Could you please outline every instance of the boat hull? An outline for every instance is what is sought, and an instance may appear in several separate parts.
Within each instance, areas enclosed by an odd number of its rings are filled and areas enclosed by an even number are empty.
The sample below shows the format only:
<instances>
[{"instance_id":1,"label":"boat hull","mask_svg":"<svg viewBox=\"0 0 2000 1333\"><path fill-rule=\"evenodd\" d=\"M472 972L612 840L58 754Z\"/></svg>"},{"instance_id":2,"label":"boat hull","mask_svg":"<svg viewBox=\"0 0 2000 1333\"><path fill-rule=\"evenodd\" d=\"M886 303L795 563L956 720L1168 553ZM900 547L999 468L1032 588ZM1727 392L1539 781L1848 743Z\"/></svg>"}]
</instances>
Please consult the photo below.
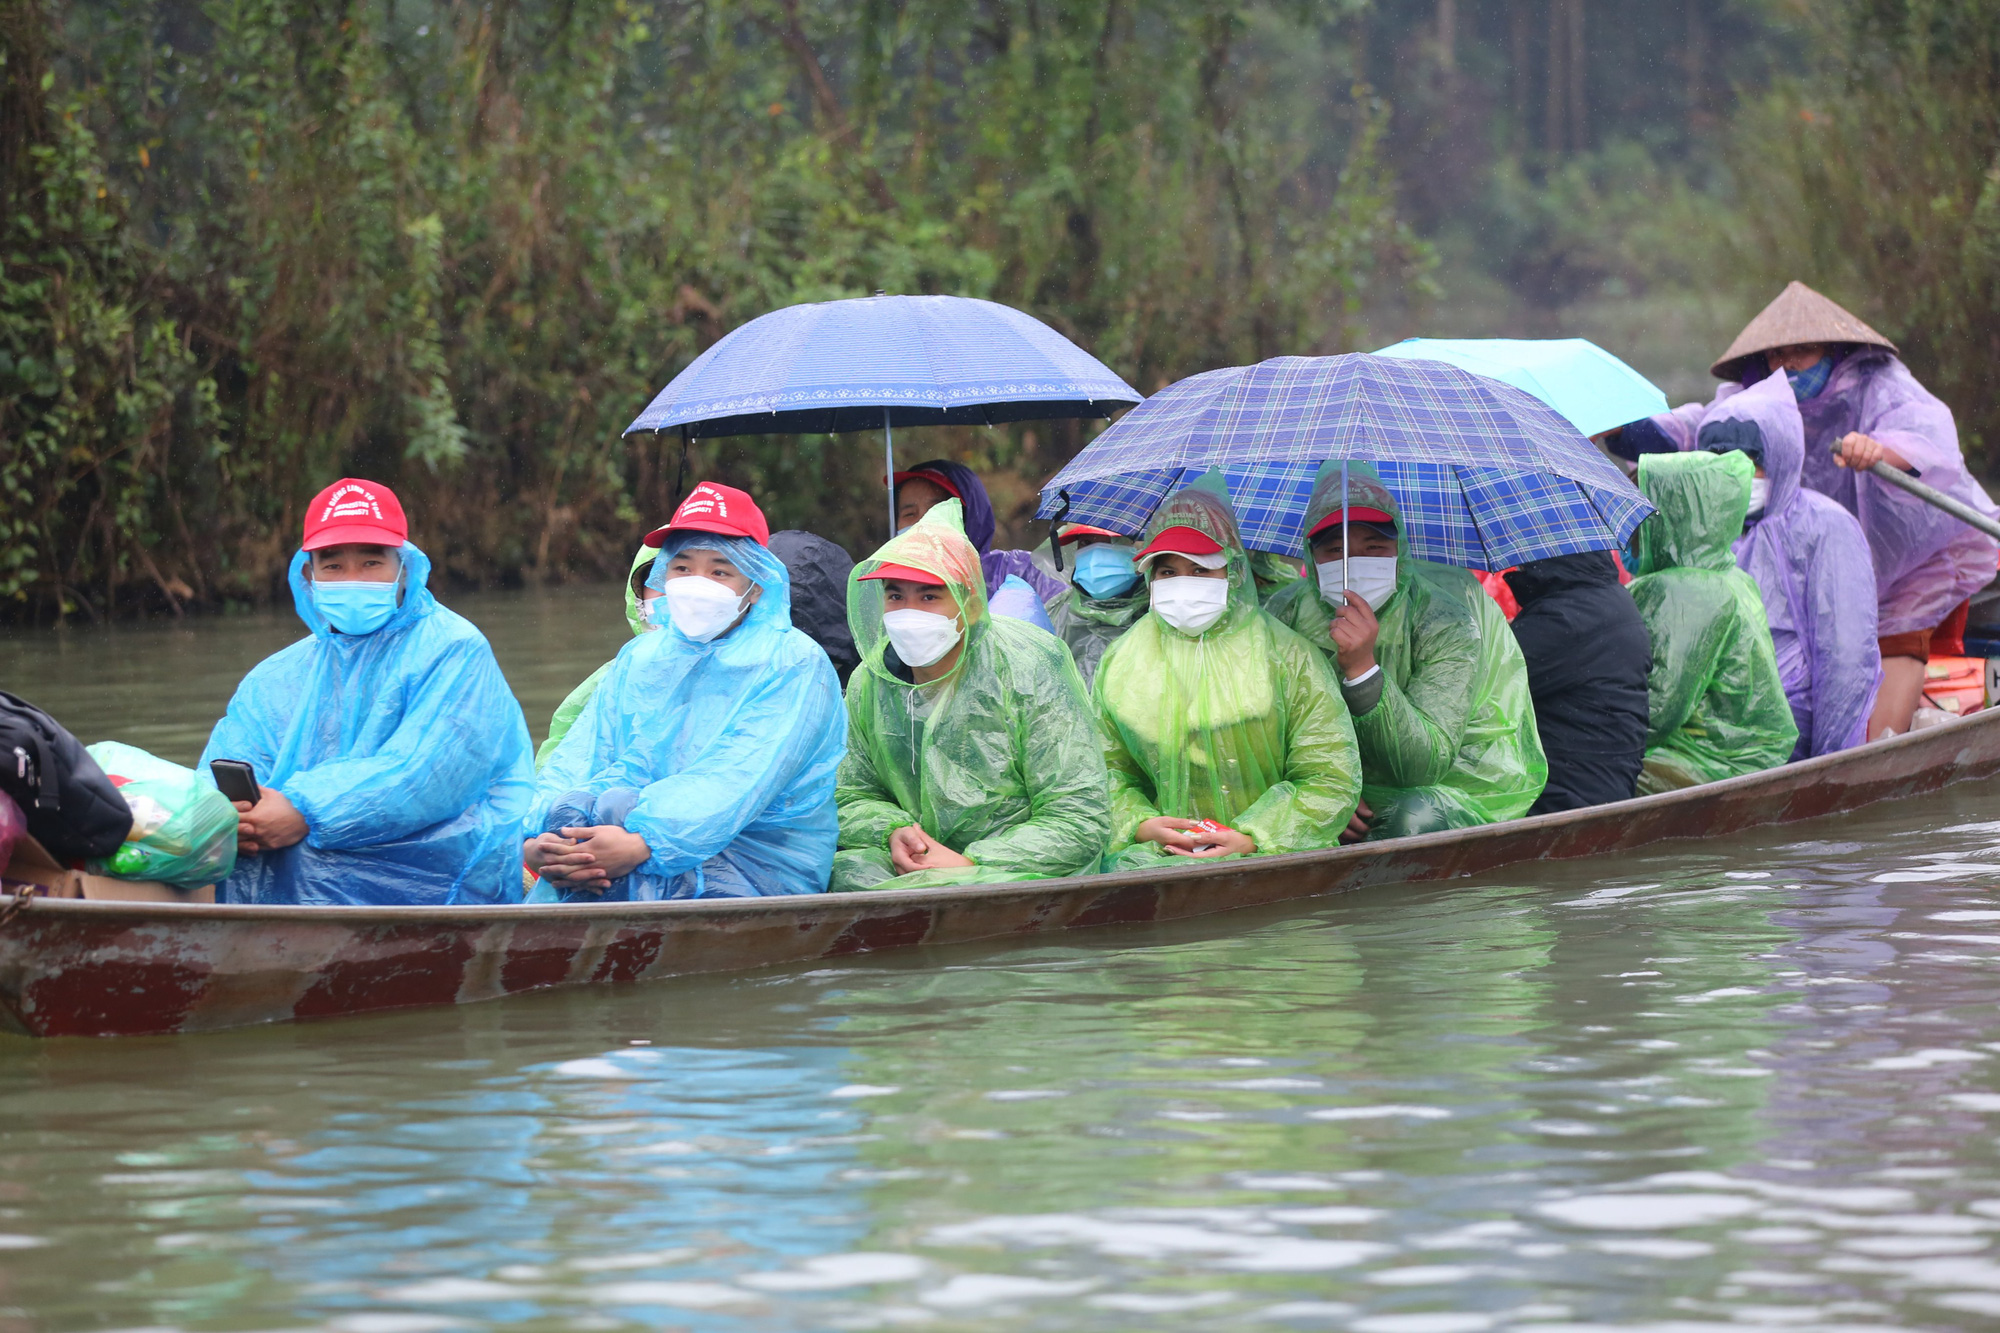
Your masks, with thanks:
<instances>
[{"instance_id":1,"label":"boat hull","mask_svg":"<svg viewBox=\"0 0 2000 1333\"><path fill-rule=\"evenodd\" d=\"M9 916L0 907L0 1027L32 1036L160 1034L485 1000L533 990L739 970L888 949L1184 918L1385 884L1449 879L1538 860L1564 860L1616 853L1671 839L1716 836L1821 816L1924 793L2000 772L2000 710L1944 727L1726 782L1585 810L1375 844L1163 870L975 887L742 900L420 909L190 905L30 899Z\"/></svg>"}]
</instances>

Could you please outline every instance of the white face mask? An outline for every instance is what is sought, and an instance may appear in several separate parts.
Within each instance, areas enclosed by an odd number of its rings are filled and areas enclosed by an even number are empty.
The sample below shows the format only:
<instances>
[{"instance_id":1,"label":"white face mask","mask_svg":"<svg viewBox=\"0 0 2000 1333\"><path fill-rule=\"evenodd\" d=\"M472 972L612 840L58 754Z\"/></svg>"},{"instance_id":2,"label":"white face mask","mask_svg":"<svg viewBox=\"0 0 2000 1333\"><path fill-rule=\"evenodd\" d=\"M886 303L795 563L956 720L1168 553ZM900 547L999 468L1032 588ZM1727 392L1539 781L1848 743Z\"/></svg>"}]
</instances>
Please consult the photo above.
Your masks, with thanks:
<instances>
[{"instance_id":1,"label":"white face mask","mask_svg":"<svg viewBox=\"0 0 2000 1333\"><path fill-rule=\"evenodd\" d=\"M666 580L662 599L673 625L683 636L696 642L709 642L731 627L743 609L743 598L723 584L700 575L684 575ZM656 608L651 614L657 619L658 613Z\"/></svg>"},{"instance_id":2,"label":"white face mask","mask_svg":"<svg viewBox=\"0 0 2000 1333\"><path fill-rule=\"evenodd\" d=\"M1768 477L1754 477L1751 482L1751 488L1749 514L1757 514L1765 510L1769 501L1770 483Z\"/></svg>"},{"instance_id":3,"label":"white face mask","mask_svg":"<svg viewBox=\"0 0 2000 1333\"><path fill-rule=\"evenodd\" d=\"M912 667L929 667L944 658L958 642L962 634L957 618L915 609L902 609L888 612L883 617L883 627L897 655L905 665Z\"/></svg>"},{"instance_id":4,"label":"white face mask","mask_svg":"<svg viewBox=\"0 0 2000 1333\"><path fill-rule=\"evenodd\" d=\"M1340 605L1343 582L1347 591L1362 598L1372 610L1380 610L1396 589L1397 561L1396 557L1354 557L1346 560L1334 560L1316 564L1318 586L1325 600L1336 605Z\"/></svg>"},{"instance_id":5,"label":"white face mask","mask_svg":"<svg viewBox=\"0 0 2000 1333\"><path fill-rule=\"evenodd\" d=\"M1187 635L1198 636L1220 619L1227 607L1229 588L1228 579L1194 576L1156 578L1150 585L1150 606L1167 624Z\"/></svg>"}]
</instances>

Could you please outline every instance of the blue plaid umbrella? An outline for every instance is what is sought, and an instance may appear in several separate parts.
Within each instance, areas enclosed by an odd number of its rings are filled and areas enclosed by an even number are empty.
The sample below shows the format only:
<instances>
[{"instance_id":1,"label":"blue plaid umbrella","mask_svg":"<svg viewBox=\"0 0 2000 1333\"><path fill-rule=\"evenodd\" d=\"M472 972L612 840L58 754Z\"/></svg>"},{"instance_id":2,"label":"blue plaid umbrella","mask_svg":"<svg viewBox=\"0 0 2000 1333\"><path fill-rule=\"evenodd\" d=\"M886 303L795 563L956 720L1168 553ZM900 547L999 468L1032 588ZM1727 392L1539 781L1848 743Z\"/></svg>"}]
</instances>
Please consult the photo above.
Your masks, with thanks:
<instances>
[{"instance_id":1,"label":"blue plaid umbrella","mask_svg":"<svg viewBox=\"0 0 2000 1333\"><path fill-rule=\"evenodd\" d=\"M1420 559L1491 571L1547 556L1623 546L1652 508L1620 470L1561 416L1526 392L1444 363L1353 354L1322 358L1284 357L1190 376L1146 400L1092 442L1044 488L1037 516L1086 523L1137 535L1162 499L1214 468L1223 472L1247 547L1295 556L1303 549L1303 517L1319 469L1328 462L1367 461L1399 500L1410 551Z\"/></svg>"}]
</instances>

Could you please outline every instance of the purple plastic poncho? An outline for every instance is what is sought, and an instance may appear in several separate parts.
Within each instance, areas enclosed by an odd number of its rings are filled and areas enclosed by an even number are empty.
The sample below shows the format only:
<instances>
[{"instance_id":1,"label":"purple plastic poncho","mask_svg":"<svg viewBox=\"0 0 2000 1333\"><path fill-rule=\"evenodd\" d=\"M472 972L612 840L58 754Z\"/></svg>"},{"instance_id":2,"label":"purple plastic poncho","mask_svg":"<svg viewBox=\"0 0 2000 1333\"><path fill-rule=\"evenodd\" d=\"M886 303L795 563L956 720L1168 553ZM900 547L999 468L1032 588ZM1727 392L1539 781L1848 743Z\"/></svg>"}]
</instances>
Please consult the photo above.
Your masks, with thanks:
<instances>
[{"instance_id":1,"label":"purple plastic poncho","mask_svg":"<svg viewBox=\"0 0 2000 1333\"><path fill-rule=\"evenodd\" d=\"M1037 566L1028 550L991 550L996 524L991 501L978 475L964 465L947 460L933 460L915 465L910 471L933 473L948 480L957 493L962 505L965 533L980 555L989 599L1009 575L1016 575L1029 584L1045 602L1068 591L1068 585Z\"/></svg>"},{"instance_id":2,"label":"purple plastic poncho","mask_svg":"<svg viewBox=\"0 0 2000 1333\"><path fill-rule=\"evenodd\" d=\"M1858 518L1870 548L1878 590L1878 633L1884 637L1936 627L1962 601L1994 578L2000 543L1880 479L1864 478L1832 461L1832 445L1850 432L1866 433L1904 456L1924 482L1987 515L2000 514L1964 463L1950 409L1918 383L1896 356L1882 348L1862 347L1844 354L1823 391L1800 406L1805 438L1802 478L1807 487L1833 498ZM1707 407L1692 403L1651 420L1683 449L1694 448L1693 435ZM1740 384L1720 385L1714 404L1743 391Z\"/></svg>"},{"instance_id":3,"label":"purple plastic poncho","mask_svg":"<svg viewBox=\"0 0 2000 1333\"><path fill-rule=\"evenodd\" d=\"M1801 486L1805 429L1787 376L1777 371L1759 383L1708 407L1696 432L1697 448L1711 423L1734 421L1753 423L1762 440L1762 464L1771 489L1761 518L1754 514L1732 548L1739 566L1756 580L1766 609L1784 690L1800 731L1794 761L1862 744L1881 677L1874 573L1867 543L1857 519L1830 497Z\"/></svg>"}]
</instances>

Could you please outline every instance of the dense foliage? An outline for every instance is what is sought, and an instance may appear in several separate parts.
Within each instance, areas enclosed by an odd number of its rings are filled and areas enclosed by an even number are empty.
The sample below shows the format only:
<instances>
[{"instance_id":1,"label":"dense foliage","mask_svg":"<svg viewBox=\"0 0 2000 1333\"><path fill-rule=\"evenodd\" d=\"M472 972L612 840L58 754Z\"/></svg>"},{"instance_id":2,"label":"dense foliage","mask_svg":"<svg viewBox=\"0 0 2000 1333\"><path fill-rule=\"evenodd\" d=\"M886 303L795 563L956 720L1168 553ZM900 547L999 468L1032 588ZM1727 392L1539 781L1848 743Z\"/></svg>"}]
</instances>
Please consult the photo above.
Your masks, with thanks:
<instances>
[{"instance_id":1,"label":"dense foliage","mask_svg":"<svg viewBox=\"0 0 2000 1333\"><path fill-rule=\"evenodd\" d=\"M1462 278L1467 255L1533 332L1559 327L1569 304L1716 289L1753 308L1792 276L1814 283L1894 335L1982 445L2000 444L2000 420L1987 405L2000 259L2000 0L1334 0L737 0L0 0L0 618L89 617L272 597L306 497L342 471L398 484L437 563L454 583L553 579L622 572L632 539L671 503L679 443L618 434L670 375L732 327L781 304L882 290L990 295L1048 319L1144 390L1212 365L1361 346L1409 326L1432 292L1438 254ZM778 524L809 526L859 550L879 533L877 444L849 437L705 442L691 467L757 488ZM1036 484L1085 438L1076 422L902 437L903 449L959 455L989 475L1004 529L1019 532Z\"/></svg>"},{"instance_id":2,"label":"dense foliage","mask_svg":"<svg viewBox=\"0 0 2000 1333\"><path fill-rule=\"evenodd\" d=\"M43 11L35 0L6 0L9 96L35 105L43 123L9 121L11 191L35 200L6 265L8 485L32 507L10 521L0 595L42 617L186 595L205 601L268 594L305 500L324 479L352 470L401 484L438 563L461 579L542 578L623 568L632 537L667 506L678 444L621 441L619 432L671 373L731 326L777 305L880 290L988 295L1037 312L1146 386L1218 363L1345 346L1372 283L1396 293L1421 273L1425 250L1397 220L1376 152L1388 111L1344 76L1338 31L1283 6L1125 5L1109 0L991 6L765 2L390 3L385 0L174 0ZM707 445L696 466L725 470L773 499L774 517L857 543L875 531L880 471L865 443L793 440ZM958 439L1003 473L999 501L1017 510L1075 427ZM66 60L54 81L27 70L41 18L56 24ZM39 277L68 264L81 285Z\"/></svg>"}]
</instances>

